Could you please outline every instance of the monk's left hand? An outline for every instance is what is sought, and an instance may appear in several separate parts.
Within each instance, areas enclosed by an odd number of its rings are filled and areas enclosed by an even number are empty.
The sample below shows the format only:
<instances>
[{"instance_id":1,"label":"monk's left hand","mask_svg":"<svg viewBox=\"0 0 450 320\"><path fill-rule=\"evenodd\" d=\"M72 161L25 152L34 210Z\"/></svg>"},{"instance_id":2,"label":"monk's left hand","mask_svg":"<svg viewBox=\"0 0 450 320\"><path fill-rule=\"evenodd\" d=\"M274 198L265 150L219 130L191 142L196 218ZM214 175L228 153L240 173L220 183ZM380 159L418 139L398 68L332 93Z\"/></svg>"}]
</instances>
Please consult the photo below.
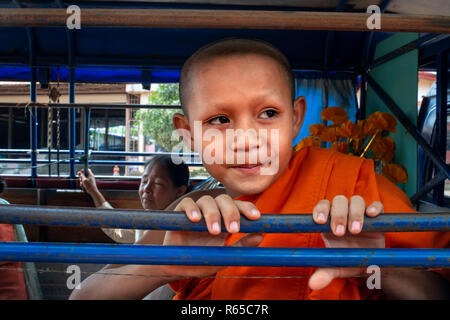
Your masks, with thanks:
<instances>
[{"instance_id":1,"label":"monk's left hand","mask_svg":"<svg viewBox=\"0 0 450 320\"><path fill-rule=\"evenodd\" d=\"M351 197L350 201L344 196L339 195L335 197L331 203L327 200L321 200L316 206L313 211L313 218L316 223L325 224L330 216L330 226L333 233L325 233L321 234L327 248L385 248L385 233L361 233L365 215L371 217L375 217L382 213L384 209L382 202L375 201L367 207L363 198L357 195ZM343 278L359 276L366 273L365 268L318 268L313 274L309 280L309 287L313 290L319 290L329 285L334 278Z\"/></svg>"}]
</instances>

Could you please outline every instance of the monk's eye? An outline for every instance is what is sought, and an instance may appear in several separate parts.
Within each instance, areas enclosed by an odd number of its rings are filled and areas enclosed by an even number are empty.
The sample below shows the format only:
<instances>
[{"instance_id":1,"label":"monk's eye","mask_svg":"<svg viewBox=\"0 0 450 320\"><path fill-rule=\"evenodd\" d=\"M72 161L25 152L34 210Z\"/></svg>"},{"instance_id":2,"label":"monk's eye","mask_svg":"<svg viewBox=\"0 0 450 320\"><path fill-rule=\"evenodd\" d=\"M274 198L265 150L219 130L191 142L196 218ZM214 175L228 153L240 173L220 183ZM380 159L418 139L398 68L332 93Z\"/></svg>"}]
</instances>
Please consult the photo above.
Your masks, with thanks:
<instances>
[{"instance_id":1,"label":"monk's eye","mask_svg":"<svg viewBox=\"0 0 450 320\"><path fill-rule=\"evenodd\" d=\"M275 117L278 113L277 111L270 109L268 110L267 110L262 113L261 112L260 118L267 119Z\"/></svg>"},{"instance_id":2,"label":"monk's eye","mask_svg":"<svg viewBox=\"0 0 450 320\"><path fill-rule=\"evenodd\" d=\"M219 116L214 118L213 118L210 120L209 121L210 124L223 124L228 123L231 121L225 116Z\"/></svg>"}]
</instances>

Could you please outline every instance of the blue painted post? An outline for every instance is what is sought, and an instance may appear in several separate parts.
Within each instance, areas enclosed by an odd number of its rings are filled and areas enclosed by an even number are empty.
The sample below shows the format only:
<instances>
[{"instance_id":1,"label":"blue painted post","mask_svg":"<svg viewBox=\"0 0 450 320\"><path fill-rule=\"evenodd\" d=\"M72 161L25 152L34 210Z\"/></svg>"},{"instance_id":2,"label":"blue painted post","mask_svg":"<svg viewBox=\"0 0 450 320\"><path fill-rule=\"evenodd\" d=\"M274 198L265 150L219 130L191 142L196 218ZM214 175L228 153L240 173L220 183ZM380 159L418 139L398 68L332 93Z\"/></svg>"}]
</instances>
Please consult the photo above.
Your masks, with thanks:
<instances>
[{"instance_id":1,"label":"blue painted post","mask_svg":"<svg viewBox=\"0 0 450 320\"><path fill-rule=\"evenodd\" d=\"M71 188L75 188L75 181L76 177L75 172L76 171L75 164L75 158L76 136L76 109L72 107L68 111L69 115L68 116L69 122L68 120L69 136L69 155L70 167L69 171L70 183ZM75 103L75 69L70 67L69 72L69 103Z\"/></svg>"},{"instance_id":2,"label":"blue painted post","mask_svg":"<svg viewBox=\"0 0 450 320\"><path fill-rule=\"evenodd\" d=\"M30 117L30 138L31 160L31 183L33 188L36 187L37 167L37 107L29 107ZM35 103L37 100L37 90L36 86L37 78L37 68L32 65L31 70L30 93L30 102Z\"/></svg>"},{"instance_id":3,"label":"blue painted post","mask_svg":"<svg viewBox=\"0 0 450 320\"><path fill-rule=\"evenodd\" d=\"M19 205L0 205L0 223L21 224L32 224L54 226L93 227L154 230L169 230L206 232L207 230L204 219L197 223L191 222L184 213L163 211L129 210L119 209L111 210L105 209L70 207L46 207ZM450 231L450 212L436 213L384 214L374 218L365 217L362 232L407 232ZM308 233L331 232L329 223L323 224L318 224L313 221L311 214L264 214L258 220L252 221L242 217L240 221L240 232L245 233ZM225 230L224 225L221 230Z\"/></svg>"},{"instance_id":4,"label":"blue painted post","mask_svg":"<svg viewBox=\"0 0 450 320\"><path fill-rule=\"evenodd\" d=\"M89 108L85 108L84 111L84 172L87 177L89 174L88 170L89 166L89 143L90 139L89 135L90 121L90 115L91 113Z\"/></svg>"},{"instance_id":5,"label":"blue painted post","mask_svg":"<svg viewBox=\"0 0 450 320\"><path fill-rule=\"evenodd\" d=\"M276 267L367 267L371 265L376 265L380 267L418 267L425 268L450 267L450 249L370 249L332 248L286 248L240 247L174 246L163 246L103 244L39 243L1 242L0 247L0 261L23 261L46 262L77 263L122 264L157 265L192 265L215 266L253 266Z\"/></svg>"}]
</instances>

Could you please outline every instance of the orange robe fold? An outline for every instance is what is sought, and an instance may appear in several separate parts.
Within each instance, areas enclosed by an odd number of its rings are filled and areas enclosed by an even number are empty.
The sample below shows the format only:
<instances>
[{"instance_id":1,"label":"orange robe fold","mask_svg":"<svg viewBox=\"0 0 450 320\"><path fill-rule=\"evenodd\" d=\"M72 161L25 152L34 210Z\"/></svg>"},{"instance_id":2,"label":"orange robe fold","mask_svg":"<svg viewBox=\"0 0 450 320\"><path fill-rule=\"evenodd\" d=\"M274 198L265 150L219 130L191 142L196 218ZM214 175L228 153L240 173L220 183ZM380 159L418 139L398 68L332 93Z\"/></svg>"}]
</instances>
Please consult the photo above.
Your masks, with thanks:
<instances>
[{"instance_id":1,"label":"orange robe fold","mask_svg":"<svg viewBox=\"0 0 450 320\"><path fill-rule=\"evenodd\" d=\"M320 200L327 199L331 201L337 195L343 195L349 198L354 195L362 195L367 205L377 200L384 204L384 213L415 212L407 196L396 186L383 177L374 173L373 161L313 147L307 147L294 154L288 166L279 178L267 189L259 195L241 196L236 199L255 203L261 213L300 214L311 214L314 208ZM215 278L189 279L176 281L169 284L176 292L174 299L257 300L258 299L365 299L377 292L365 289L365 280L354 278L333 280L331 284L322 290L312 291L308 286L308 280L316 268L270 267L229 267L217 273ZM440 248L449 247L450 235L444 232L418 232L414 233L386 233L386 246L396 248ZM264 238L259 247L293 247L302 248L312 247L321 248L325 246L320 234L304 233L300 234L263 234ZM227 246L233 243L245 234L234 234L227 237Z\"/></svg>"}]
</instances>

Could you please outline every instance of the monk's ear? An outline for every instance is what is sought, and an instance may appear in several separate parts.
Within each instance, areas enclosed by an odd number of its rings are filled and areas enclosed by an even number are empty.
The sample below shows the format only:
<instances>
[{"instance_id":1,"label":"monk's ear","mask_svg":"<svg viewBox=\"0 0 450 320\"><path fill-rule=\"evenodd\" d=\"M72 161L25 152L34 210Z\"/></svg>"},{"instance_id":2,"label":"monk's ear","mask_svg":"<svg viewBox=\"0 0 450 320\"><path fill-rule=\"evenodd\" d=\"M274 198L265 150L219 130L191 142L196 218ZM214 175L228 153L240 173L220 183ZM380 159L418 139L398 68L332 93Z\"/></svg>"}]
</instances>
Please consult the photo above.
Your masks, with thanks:
<instances>
[{"instance_id":1,"label":"monk's ear","mask_svg":"<svg viewBox=\"0 0 450 320\"><path fill-rule=\"evenodd\" d=\"M303 123L305 117L306 109L306 99L302 96L300 96L295 99L293 106L293 120L294 124L293 128L294 132L293 132L295 137L298 135Z\"/></svg>"},{"instance_id":2,"label":"monk's ear","mask_svg":"<svg viewBox=\"0 0 450 320\"><path fill-rule=\"evenodd\" d=\"M193 151L194 151L193 135L192 134L191 135L189 122L186 116L180 113L175 113L173 116L173 125L178 134L182 139L185 144Z\"/></svg>"}]
</instances>

